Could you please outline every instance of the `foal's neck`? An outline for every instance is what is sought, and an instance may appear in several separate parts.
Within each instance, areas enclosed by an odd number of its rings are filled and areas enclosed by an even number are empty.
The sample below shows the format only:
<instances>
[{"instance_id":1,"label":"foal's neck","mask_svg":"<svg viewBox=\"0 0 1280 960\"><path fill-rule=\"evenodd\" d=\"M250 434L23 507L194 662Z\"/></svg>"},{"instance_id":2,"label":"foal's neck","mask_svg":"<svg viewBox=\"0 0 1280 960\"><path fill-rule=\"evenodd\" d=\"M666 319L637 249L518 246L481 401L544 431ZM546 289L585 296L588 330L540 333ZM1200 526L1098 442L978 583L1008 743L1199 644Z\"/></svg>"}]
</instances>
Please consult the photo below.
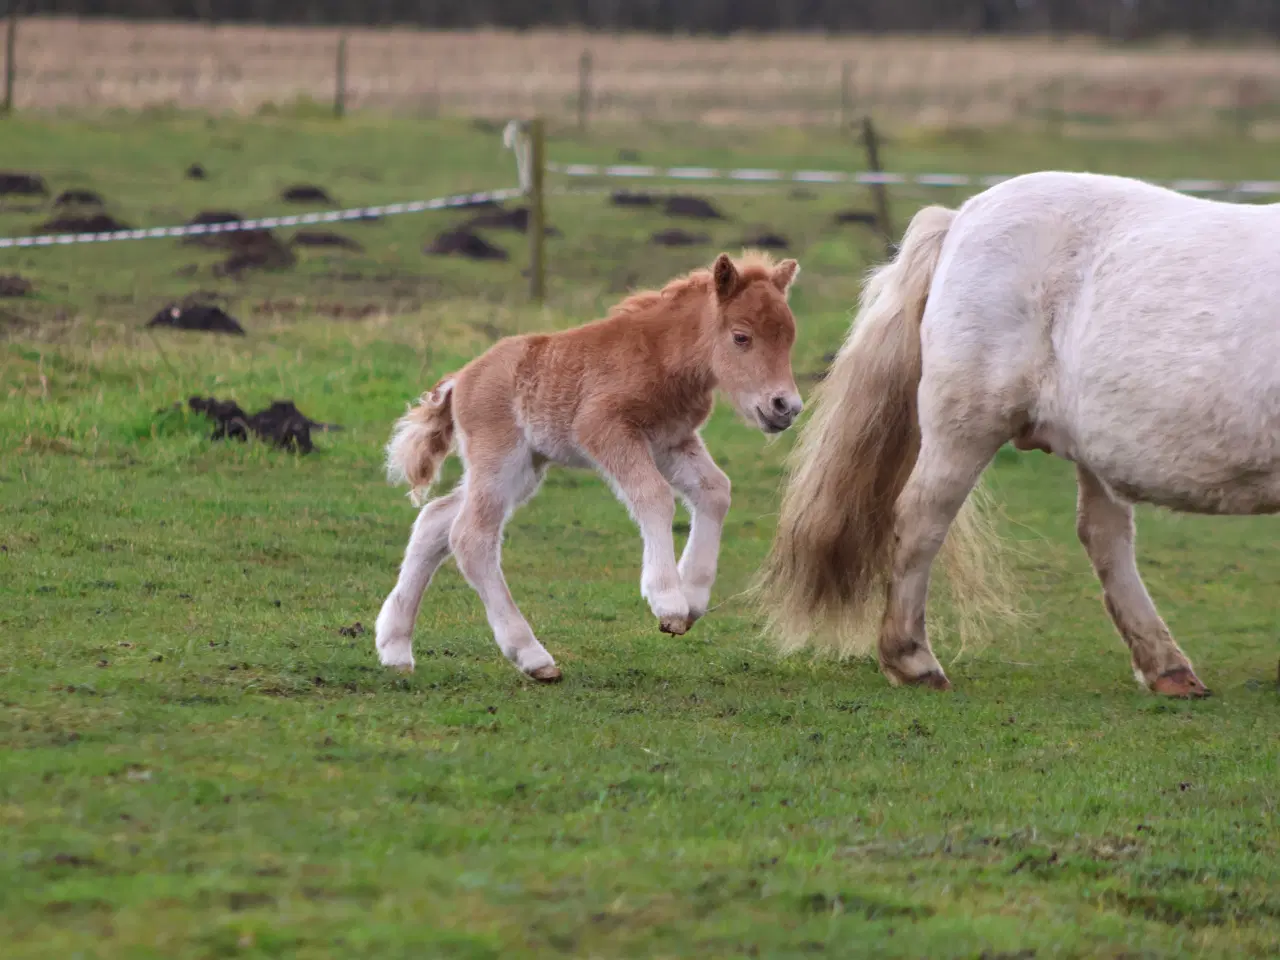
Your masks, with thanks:
<instances>
[{"instance_id":1,"label":"foal's neck","mask_svg":"<svg viewBox=\"0 0 1280 960\"><path fill-rule=\"evenodd\" d=\"M716 387L716 379L712 366L715 329L717 318L709 277L705 284L694 280L674 298L659 305L653 315L649 333L663 357L662 376L680 390L708 394Z\"/></svg>"}]
</instances>

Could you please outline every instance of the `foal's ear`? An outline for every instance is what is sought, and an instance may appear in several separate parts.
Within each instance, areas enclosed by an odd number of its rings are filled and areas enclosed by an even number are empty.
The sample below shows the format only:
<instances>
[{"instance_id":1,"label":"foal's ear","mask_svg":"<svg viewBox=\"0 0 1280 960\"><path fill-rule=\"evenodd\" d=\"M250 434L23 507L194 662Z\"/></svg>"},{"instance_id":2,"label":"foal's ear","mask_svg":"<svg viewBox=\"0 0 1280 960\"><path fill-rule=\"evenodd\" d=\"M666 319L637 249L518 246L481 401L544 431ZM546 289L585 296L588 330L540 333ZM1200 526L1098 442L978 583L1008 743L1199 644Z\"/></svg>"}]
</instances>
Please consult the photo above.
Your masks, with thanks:
<instances>
[{"instance_id":1,"label":"foal's ear","mask_svg":"<svg viewBox=\"0 0 1280 960\"><path fill-rule=\"evenodd\" d=\"M800 272L800 267L796 259L786 259L777 264L774 268L771 279L776 288L786 296L790 287Z\"/></svg>"},{"instance_id":2,"label":"foal's ear","mask_svg":"<svg viewBox=\"0 0 1280 960\"><path fill-rule=\"evenodd\" d=\"M721 253L715 262L712 270L716 293L719 300L724 301L730 299L739 289L741 282L741 277L731 258L725 253Z\"/></svg>"}]
</instances>

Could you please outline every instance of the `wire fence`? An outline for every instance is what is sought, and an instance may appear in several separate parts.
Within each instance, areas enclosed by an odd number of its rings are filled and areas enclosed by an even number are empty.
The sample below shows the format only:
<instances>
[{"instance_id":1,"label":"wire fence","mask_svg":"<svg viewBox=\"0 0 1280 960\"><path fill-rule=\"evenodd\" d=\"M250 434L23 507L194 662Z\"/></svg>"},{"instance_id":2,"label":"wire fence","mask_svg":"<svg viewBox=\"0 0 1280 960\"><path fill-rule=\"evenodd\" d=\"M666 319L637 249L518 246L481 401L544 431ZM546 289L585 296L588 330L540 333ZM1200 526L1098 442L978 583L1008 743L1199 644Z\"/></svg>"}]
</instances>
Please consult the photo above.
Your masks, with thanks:
<instances>
[{"instance_id":1,"label":"wire fence","mask_svg":"<svg viewBox=\"0 0 1280 960\"><path fill-rule=\"evenodd\" d=\"M41 247L210 235L335 222L369 220L383 217L481 205L513 199L524 195L525 190L520 187L448 196L420 201L401 202L378 206L367 206L320 212L229 221L217 223L196 223L172 226L87 233L48 234L25 237L0 238L0 249Z\"/></svg>"},{"instance_id":2,"label":"wire fence","mask_svg":"<svg viewBox=\"0 0 1280 960\"><path fill-rule=\"evenodd\" d=\"M836 125L870 113L884 126L983 128L1033 125L1067 134L1103 131L1127 135L1225 134L1259 138L1280 137L1280 59L1271 48L1113 48L1093 42L1024 38L1003 39L824 37L788 35L726 38L587 35L570 31L444 32L413 29L354 29L131 22L61 18L15 19L15 61L9 94L15 110L168 106L187 109L251 111L312 106L337 113L363 109L501 119L538 116L570 124L680 122L727 126Z\"/></svg>"}]
</instances>

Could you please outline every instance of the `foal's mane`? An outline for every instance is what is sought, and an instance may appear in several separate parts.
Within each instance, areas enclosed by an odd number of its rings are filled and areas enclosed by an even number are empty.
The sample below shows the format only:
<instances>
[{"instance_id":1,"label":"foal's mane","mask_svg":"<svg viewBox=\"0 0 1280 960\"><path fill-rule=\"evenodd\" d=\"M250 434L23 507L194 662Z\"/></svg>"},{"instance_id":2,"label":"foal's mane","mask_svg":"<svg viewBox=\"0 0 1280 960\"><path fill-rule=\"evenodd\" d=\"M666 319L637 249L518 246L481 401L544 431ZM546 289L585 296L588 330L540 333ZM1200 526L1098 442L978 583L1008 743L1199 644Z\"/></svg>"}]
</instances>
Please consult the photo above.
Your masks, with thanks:
<instances>
[{"instance_id":1,"label":"foal's mane","mask_svg":"<svg viewBox=\"0 0 1280 960\"><path fill-rule=\"evenodd\" d=\"M659 290L644 290L633 293L608 310L607 318L644 316L674 306L679 300L692 295L705 295L710 292L712 274L710 268L699 268L671 280ZM748 250L733 261L745 286L757 280L769 279L773 273L776 261L767 252Z\"/></svg>"}]
</instances>

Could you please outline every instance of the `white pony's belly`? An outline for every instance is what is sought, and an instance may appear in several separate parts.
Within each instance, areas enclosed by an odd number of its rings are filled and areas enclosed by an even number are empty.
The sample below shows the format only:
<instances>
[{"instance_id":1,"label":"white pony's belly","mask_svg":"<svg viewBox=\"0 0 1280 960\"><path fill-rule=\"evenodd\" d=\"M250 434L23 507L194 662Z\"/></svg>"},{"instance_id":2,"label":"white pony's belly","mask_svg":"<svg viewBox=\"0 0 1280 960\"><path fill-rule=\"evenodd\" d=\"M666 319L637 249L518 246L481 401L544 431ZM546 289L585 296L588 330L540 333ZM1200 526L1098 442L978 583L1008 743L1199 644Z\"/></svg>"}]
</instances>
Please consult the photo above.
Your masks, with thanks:
<instances>
[{"instance_id":1,"label":"white pony's belly","mask_svg":"<svg viewBox=\"0 0 1280 960\"><path fill-rule=\"evenodd\" d=\"M1119 496L1128 501L1148 503L1190 513L1233 515L1280 513L1280 431L1265 432L1246 422L1247 414L1221 416L1205 418L1205 397L1189 390L1182 408L1116 410L1108 416L1107 403L1096 394L1080 406L1080 420L1072 428L1072 459L1090 469Z\"/></svg>"}]
</instances>

